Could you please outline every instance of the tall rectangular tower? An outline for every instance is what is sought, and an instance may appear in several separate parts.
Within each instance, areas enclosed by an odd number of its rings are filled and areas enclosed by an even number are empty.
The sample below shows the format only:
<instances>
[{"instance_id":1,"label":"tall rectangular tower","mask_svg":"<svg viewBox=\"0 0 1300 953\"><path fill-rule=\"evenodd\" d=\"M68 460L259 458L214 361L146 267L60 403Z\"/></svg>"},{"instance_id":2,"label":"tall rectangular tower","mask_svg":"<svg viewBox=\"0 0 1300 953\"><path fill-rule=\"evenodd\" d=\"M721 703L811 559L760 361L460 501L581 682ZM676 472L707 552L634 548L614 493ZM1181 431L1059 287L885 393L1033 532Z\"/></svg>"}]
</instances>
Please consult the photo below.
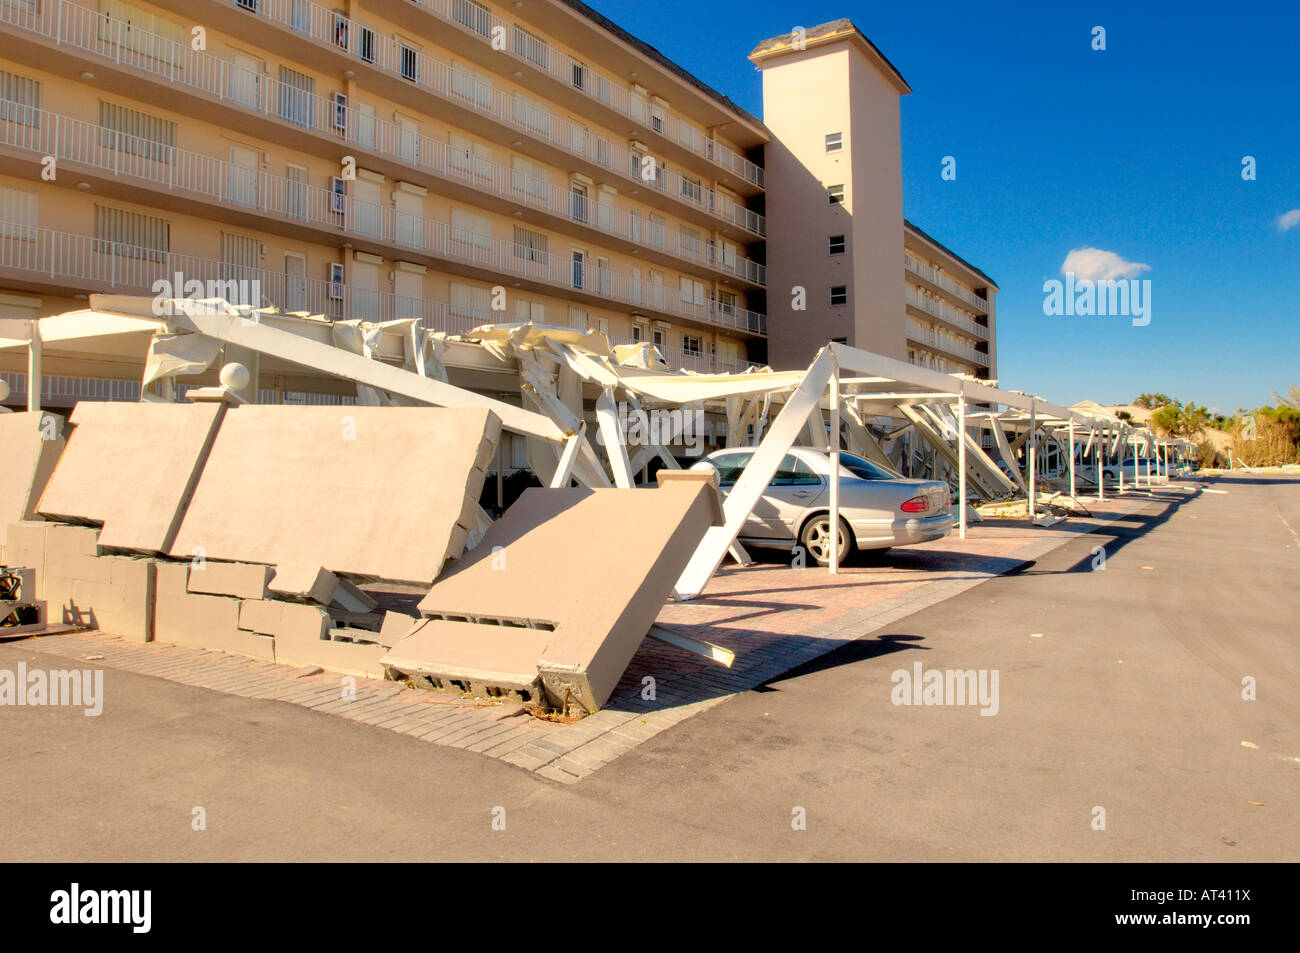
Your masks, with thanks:
<instances>
[{"instance_id":1,"label":"tall rectangular tower","mask_svg":"<svg viewBox=\"0 0 1300 953\"><path fill-rule=\"evenodd\" d=\"M806 366L820 346L833 339L902 360L906 358L900 122L900 97L912 91L897 70L849 20L844 19L763 41L749 57L763 72L764 122L775 138L766 149L769 363L780 370Z\"/></svg>"}]
</instances>

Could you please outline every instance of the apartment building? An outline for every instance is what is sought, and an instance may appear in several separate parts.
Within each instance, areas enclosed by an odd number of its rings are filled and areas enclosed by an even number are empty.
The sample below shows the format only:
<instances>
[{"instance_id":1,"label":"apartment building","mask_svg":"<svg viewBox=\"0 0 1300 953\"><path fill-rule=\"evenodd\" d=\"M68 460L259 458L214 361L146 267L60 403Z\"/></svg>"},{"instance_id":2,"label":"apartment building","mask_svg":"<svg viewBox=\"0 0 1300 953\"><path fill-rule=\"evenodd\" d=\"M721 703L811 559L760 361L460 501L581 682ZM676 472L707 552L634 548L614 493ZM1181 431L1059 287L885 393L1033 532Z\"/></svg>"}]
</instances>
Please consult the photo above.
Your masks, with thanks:
<instances>
[{"instance_id":1,"label":"apartment building","mask_svg":"<svg viewBox=\"0 0 1300 953\"><path fill-rule=\"evenodd\" d=\"M995 377L994 281L904 218L901 179L900 99L912 90L897 69L849 20L839 20L765 40L749 56L762 71L764 121L773 136L766 150L768 237L769 362L779 370L807 366L818 348L831 339L936 370L984 378Z\"/></svg>"},{"instance_id":2,"label":"apartment building","mask_svg":"<svg viewBox=\"0 0 1300 953\"><path fill-rule=\"evenodd\" d=\"M428 327L458 334L479 325L523 320L606 332L614 343L652 341L673 367L733 371L766 359L765 126L722 96L576 0L487 3L459 0L173 0L165 5L123 0L3 0L0 17L0 317L36 317L81 307L90 292L153 294L165 281L176 296L206 290L295 312L369 320L415 318ZM46 368L49 405L85 398L138 398L139 360L123 355L121 377L102 378L103 353L99 380L84 379L71 359ZM19 399L26 384L20 355L10 354L0 365Z\"/></svg>"}]
</instances>

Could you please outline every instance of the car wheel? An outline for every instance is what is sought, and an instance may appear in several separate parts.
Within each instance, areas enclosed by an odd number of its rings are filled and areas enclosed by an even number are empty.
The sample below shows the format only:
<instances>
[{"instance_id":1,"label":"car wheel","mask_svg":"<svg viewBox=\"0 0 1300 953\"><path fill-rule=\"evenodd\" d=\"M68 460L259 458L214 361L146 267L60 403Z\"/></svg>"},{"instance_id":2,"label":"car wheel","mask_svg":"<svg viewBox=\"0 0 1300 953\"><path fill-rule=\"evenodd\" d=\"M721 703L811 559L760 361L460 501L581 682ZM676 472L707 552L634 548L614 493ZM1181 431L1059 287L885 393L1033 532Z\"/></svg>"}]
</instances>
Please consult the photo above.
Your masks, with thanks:
<instances>
[{"instance_id":1,"label":"car wheel","mask_svg":"<svg viewBox=\"0 0 1300 953\"><path fill-rule=\"evenodd\" d=\"M831 531L829 514L823 513L814 516L805 523L800 533L799 542L807 554L820 566L828 566L830 561L830 541ZM852 530L842 517L839 521L838 561L842 566L853 549Z\"/></svg>"}]
</instances>

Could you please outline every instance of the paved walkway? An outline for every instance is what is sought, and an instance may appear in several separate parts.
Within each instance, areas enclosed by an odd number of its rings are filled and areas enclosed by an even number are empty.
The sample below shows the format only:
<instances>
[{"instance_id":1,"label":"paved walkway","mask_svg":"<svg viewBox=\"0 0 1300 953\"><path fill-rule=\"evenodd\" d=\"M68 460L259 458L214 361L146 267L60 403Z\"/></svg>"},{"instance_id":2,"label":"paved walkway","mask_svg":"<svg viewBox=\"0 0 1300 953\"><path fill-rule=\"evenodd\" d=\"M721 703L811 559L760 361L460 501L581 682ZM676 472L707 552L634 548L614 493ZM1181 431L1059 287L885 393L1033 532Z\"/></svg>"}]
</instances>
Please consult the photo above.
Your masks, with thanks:
<instances>
[{"instance_id":1,"label":"paved walkway","mask_svg":"<svg viewBox=\"0 0 1300 953\"><path fill-rule=\"evenodd\" d=\"M244 697L281 701L409 735L424 741L485 754L560 783L577 782L653 736L741 692L748 691L856 639L1037 558L1072 539L1155 505L1153 498L1185 499L1192 492L1176 485L1134 492L1101 504L1087 502L1093 516L1072 518L1049 528L1029 526L1025 520L972 524L964 541L955 537L891 552L878 564L860 560L834 576L817 568L793 569L783 562L770 561L720 570L697 601L667 604L657 621L732 649L737 659L730 670L654 640L646 639L605 708L576 723L564 724L533 718L522 707L405 688L399 684L253 661L236 656L157 643L131 643L106 633L88 632L43 637L31 643L34 651L99 662L105 666Z\"/></svg>"}]
</instances>

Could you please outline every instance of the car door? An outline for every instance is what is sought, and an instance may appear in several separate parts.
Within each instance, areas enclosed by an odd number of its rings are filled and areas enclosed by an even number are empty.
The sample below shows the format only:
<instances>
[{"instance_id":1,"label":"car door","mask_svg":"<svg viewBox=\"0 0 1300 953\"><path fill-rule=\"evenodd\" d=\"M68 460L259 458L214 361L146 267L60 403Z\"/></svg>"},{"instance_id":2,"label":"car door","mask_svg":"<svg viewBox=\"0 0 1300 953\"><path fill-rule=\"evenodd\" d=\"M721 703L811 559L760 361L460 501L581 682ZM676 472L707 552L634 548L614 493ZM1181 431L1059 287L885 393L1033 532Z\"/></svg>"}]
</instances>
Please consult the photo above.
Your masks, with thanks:
<instances>
[{"instance_id":1,"label":"car door","mask_svg":"<svg viewBox=\"0 0 1300 953\"><path fill-rule=\"evenodd\" d=\"M812 470L810 466L793 454L787 453L752 513L751 522L757 524L753 532L756 537L781 540L793 540L804 515L808 508L823 502L828 492L826 480Z\"/></svg>"}]
</instances>

